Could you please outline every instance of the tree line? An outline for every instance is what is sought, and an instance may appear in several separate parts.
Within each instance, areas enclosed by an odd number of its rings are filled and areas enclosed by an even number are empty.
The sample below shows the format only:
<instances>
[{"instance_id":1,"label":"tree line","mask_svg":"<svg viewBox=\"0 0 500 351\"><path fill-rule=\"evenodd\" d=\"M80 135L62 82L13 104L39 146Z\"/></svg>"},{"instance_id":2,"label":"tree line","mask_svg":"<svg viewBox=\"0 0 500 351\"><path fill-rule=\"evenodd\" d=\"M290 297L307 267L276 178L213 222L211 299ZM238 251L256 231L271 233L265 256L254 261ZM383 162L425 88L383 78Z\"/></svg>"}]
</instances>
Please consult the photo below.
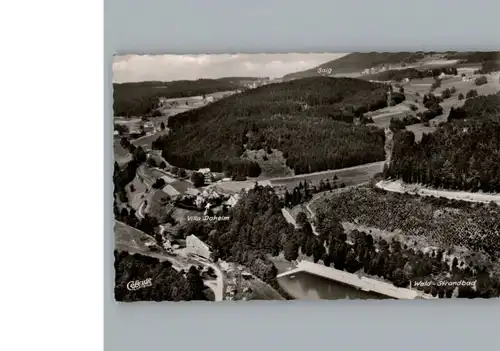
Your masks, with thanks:
<instances>
[{"instance_id":1,"label":"tree line","mask_svg":"<svg viewBox=\"0 0 500 351\"><path fill-rule=\"evenodd\" d=\"M289 192L288 189L285 192L283 199L283 206L286 207L291 208L295 206L306 202L312 199L312 195L320 192L331 191L336 189L343 188L346 186L344 182L338 182L338 178L335 174L331 181L329 179L323 180L322 178L317 185L311 185L308 181L301 182Z\"/></svg>"},{"instance_id":2,"label":"tree line","mask_svg":"<svg viewBox=\"0 0 500 351\"><path fill-rule=\"evenodd\" d=\"M269 85L226 98L204 107L179 114L169 119L168 126L172 131L168 137L164 137L153 146L163 150L163 157L176 166L191 169L209 167L218 172L225 172L230 175L259 176L261 167L255 162L239 158L245 150L266 149L271 148L281 150L287 161L287 165L298 174L336 168L346 167L383 160L384 132L374 127L358 126L351 123L355 116L361 116L365 112L387 106L387 86L348 78L336 78L318 77L296 80L291 82ZM311 143L311 140L320 140L322 143Z\"/></svg>"},{"instance_id":3,"label":"tree line","mask_svg":"<svg viewBox=\"0 0 500 351\"><path fill-rule=\"evenodd\" d=\"M474 73L479 74L488 74L493 72L500 71L500 54L499 54L496 59L495 61L487 61L482 64L481 69Z\"/></svg>"},{"instance_id":4,"label":"tree line","mask_svg":"<svg viewBox=\"0 0 500 351\"><path fill-rule=\"evenodd\" d=\"M421 122L427 122L432 119L442 114L443 112L443 107L439 104L443 101L443 97L436 96L432 93L424 94L422 102L427 109L423 112L418 112L417 115L420 118Z\"/></svg>"},{"instance_id":5,"label":"tree line","mask_svg":"<svg viewBox=\"0 0 500 351\"><path fill-rule=\"evenodd\" d=\"M395 132L399 130L404 130L406 126L421 123L421 122L420 118L411 115L407 115L402 119L395 118L393 117L391 118L389 127L391 131Z\"/></svg>"}]
</instances>

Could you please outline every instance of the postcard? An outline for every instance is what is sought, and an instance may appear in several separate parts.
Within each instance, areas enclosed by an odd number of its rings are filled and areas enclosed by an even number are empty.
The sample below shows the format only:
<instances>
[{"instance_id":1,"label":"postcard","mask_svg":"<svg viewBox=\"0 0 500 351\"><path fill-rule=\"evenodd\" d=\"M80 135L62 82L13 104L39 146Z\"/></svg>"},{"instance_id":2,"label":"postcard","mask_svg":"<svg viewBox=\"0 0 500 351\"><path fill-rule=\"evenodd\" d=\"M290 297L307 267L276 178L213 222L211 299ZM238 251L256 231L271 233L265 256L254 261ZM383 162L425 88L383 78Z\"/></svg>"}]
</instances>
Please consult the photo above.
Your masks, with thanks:
<instances>
[{"instance_id":1,"label":"postcard","mask_svg":"<svg viewBox=\"0 0 500 351\"><path fill-rule=\"evenodd\" d=\"M500 52L384 52L186 55L125 55L113 57L114 169L115 300L120 301L168 301L392 299L398 300L500 297Z\"/></svg>"}]
</instances>

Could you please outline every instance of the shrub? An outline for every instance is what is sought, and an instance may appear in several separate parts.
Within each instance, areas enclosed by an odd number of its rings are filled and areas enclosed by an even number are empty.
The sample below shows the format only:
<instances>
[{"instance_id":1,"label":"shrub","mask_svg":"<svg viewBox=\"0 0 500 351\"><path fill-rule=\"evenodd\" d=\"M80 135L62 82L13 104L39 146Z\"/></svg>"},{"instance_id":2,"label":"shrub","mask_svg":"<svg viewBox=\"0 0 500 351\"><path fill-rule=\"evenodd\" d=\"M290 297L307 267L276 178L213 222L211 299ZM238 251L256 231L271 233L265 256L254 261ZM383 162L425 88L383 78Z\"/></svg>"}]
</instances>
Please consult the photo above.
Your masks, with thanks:
<instances>
[{"instance_id":1,"label":"shrub","mask_svg":"<svg viewBox=\"0 0 500 351\"><path fill-rule=\"evenodd\" d=\"M487 77L483 75L484 76L481 76L477 78L476 78L474 82L476 86L481 86L479 85L487 84L488 80L487 82Z\"/></svg>"},{"instance_id":2,"label":"shrub","mask_svg":"<svg viewBox=\"0 0 500 351\"><path fill-rule=\"evenodd\" d=\"M153 185L154 190L155 189L159 189L165 186L166 184L165 180L161 178L157 179Z\"/></svg>"},{"instance_id":3,"label":"shrub","mask_svg":"<svg viewBox=\"0 0 500 351\"><path fill-rule=\"evenodd\" d=\"M191 178L191 180L193 184L196 188L204 185L204 176L202 173L198 172L193 172Z\"/></svg>"},{"instance_id":4,"label":"shrub","mask_svg":"<svg viewBox=\"0 0 500 351\"><path fill-rule=\"evenodd\" d=\"M469 90L466 95L466 99L477 97L478 95L477 91L474 89L470 90Z\"/></svg>"},{"instance_id":5,"label":"shrub","mask_svg":"<svg viewBox=\"0 0 500 351\"><path fill-rule=\"evenodd\" d=\"M446 89L442 92L441 96L443 99L447 99L450 98L452 93L450 89Z\"/></svg>"},{"instance_id":6,"label":"shrub","mask_svg":"<svg viewBox=\"0 0 500 351\"><path fill-rule=\"evenodd\" d=\"M432 85L431 87L431 91L432 91L440 87L441 85L441 79L437 79L439 78L435 79L435 81Z\"/></svg>"},{"instance_id":7,"label":"shrub","mask_svg":"<svg viewBox=\"0 0 500 351\"><path fill-rule=\"evenodd\" d=\"M464 98L463 92L462 94L461 92L458 96L458 100L463 100Z\"/></svg>"}]
</instances>

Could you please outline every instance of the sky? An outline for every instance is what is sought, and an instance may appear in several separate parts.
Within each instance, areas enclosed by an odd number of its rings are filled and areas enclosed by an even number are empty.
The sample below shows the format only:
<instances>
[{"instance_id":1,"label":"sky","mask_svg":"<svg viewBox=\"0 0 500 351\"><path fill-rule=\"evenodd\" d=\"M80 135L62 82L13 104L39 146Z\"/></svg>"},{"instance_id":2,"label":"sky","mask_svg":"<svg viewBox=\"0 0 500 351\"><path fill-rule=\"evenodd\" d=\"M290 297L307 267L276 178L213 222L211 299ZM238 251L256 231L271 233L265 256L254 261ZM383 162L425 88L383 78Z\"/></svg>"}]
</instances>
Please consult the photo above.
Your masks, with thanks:
<instances>
[{"instance_id":1,"label":"sky","mask_svg":"<svg viewBox=\"0 0 500 351\"><path fill-rule=\"evenodd\" d=\"M286 74L309 69L324 63L344 56L346 53L291 53L287 54L237 54L197 55L128 55L114 56L113 65L113 82L120 83L126 82L153 81L194 80L202 78L215 78L235 76L279 78Z\"/></svg>"}]
</instances>

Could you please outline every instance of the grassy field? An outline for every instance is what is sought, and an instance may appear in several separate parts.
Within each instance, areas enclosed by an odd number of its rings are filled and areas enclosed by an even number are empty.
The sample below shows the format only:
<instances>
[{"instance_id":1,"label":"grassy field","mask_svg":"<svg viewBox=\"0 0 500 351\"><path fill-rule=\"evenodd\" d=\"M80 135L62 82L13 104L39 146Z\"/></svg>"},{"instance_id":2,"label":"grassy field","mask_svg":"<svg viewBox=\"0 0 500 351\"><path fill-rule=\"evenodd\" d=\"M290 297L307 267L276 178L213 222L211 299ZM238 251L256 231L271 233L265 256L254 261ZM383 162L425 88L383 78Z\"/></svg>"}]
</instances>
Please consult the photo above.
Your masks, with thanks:
<instances>
[{"instance_id":1,"label":"grassy field","mask_svg":"<svg viewBox=\"0 0 500 351\"><path fill-rule=\"evenodd\" d=\"M151 251L145 244L148 242L156 242L154 238L138 230L119 221L115 221L114 233L115 237L115 248L119 251L126 251L130 253L137 253L145 255L151 256Z\"/></svg>"},{"instance_id":2,"label":"grassy field","mask_svg":"<svg viewBox=\"0 0 500 351\"><path fill-rule=\"evenodd\" d=\"M365 165L344 169L320 172L307 175L302 175L291 177L276 179L271 180L271 186L285 186L291 190L301 182L307 179L312 185L318 184L321 180L325 181L328 179L332 184L334 176L338 177L337 184L343 183L347 186L363 183L368 181L376 174L382 172L384 161L373 163Z\"/></svg>"},{"instance_id":3,"label":"grassy field","mask_svg":"<svg viewBox=\"0 0 500 351\"><path fill-rule=\"evenodd\" d=\"M374 125L381 128L388 128L390 124L390 120L393 118L400 119L412 113L408 103L403 103L393 106L388 107L372 112L364 114L366 117L370 117L374 120Z\"/></svg>"}]
</instances>

